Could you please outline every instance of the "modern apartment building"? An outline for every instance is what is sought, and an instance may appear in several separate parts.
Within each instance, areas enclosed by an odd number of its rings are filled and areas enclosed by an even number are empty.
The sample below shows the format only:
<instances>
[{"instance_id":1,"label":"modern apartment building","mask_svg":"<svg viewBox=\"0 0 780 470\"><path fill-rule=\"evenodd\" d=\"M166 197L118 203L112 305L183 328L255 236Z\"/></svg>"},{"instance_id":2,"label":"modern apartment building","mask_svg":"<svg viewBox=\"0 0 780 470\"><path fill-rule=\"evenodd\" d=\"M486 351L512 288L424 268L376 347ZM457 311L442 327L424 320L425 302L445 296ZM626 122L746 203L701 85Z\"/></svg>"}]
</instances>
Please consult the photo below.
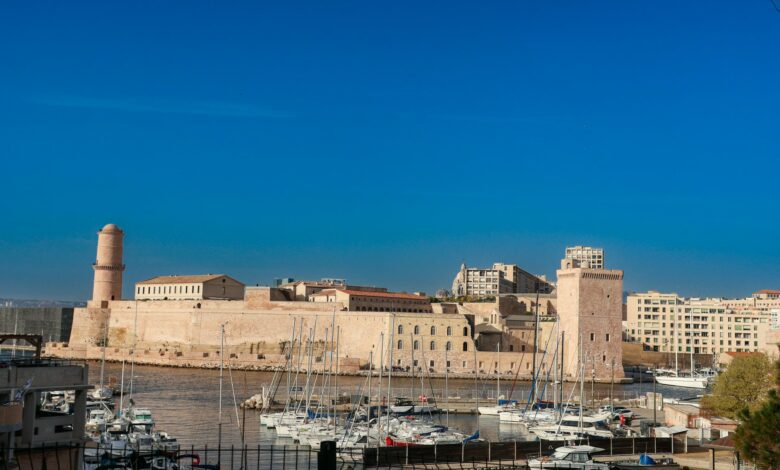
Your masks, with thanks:
<instances>
[{"instance_id":1,"label":"modern apartment building","mask_svg":"<svg viewBox=\"0 0 780 470\"><path fill-rule=\"evenodd\" d=\"M574 261L570 267L582 267L594 269L604 269L604 252L603 248L596 248L588 246L576 246L572 247L567 247L565 253L565 259Z\"/></svg>"},{"instance_id":2,"label":"modern apartment building","mask_svg":"<svg viewBox=\"0 0 780 470\"><path fill-rule=\"evenodd\" d=\"M494 263L491 268L469 268L463 263L453 282L452 289L452 296L465 296L482 297L516 293L535 293L538 289L539 293L550 293L553 289L552 284L548 282L544 276L537 276L529 273L513 264Z\"/></svg>"},{"instance_id":3,"label":"modern apartment building","mask_svg":"<svg viewBox=\"0 0 780 470\"><path fill-rule=\"evenodd\" d=\"M777 354L777 348L774 344L775 333L772 323L772 309L746 308L750 303L747 298L739 301L716 298L683 298L674 293L661 293L654 291L629 295L627 301L627 317L624 329L627 340L643 343L648 350L664 352L692 352L702 354L710 354L726 352L745 352L762 351L771 354Z\"/></svg>"}]
</instances>

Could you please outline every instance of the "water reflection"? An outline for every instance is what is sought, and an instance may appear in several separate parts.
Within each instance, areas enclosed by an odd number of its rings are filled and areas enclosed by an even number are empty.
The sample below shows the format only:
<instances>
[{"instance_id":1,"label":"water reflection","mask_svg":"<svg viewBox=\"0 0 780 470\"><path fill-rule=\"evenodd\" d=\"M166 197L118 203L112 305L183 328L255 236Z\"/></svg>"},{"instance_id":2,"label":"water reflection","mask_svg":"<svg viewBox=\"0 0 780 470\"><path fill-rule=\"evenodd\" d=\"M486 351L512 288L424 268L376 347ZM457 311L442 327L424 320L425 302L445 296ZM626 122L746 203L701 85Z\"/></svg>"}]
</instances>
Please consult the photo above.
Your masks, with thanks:
<instances>
[{"instance_id":1,"label":"water reflection","mask_svg":"<svg viewBox=\"0 0 780 470\"><path fill-rule=\"evenodd\" d=\"M185 445L216 447L218 439L219 372L212 370L135 366L133 400L140 406L151 409L158 429L169 432ZM293 444L290 439L277 439L274 432L260 426L258 411L237 409L236 405L247 397L259 392L262 386L270 384L273 374L265 372L225 370L224 381L222 426L223 446L242 446L242 431L245 437L243 442L250 447L273 444ZM497 417L446 414L435 418L468 434L479 428L482 437L491 441L525 439L527 435L521 426L500 424ZM633 398L652 390L652 383L614 385L614 397L619 398ZM419 379L413 381L408 378L393 378L393 389L408 396L420 395L422 386ZM450 396L470 396L474 389L473 379L449 379ZM338 377L338 386L341 390L355 393L365 386L365 377ZM658 392L667 397L681 398L690 395L691 391L658 385ZM481 383L480 394L485 401L496 399L495 382ZM526 381L515 385L513 397L520 400L527 399L530 387ZM437 397L445 387L443 378L424 382L428 396L432 387ZM594 384L593 389L597 396L608 397L610 389L609 384ZM106 376L115 376L119 381L121 364L106 364ZM90 363L91 383L99 382L100 363ZM509 395L512 385L510 381L502 381L501 394ZM573 384L565 384L564 396L568 397L573 388L575 395L579 392ZM125 385L130 383L130 364L125 365ZM590 384L586 384L586 395L590 394ZM547 398L552 398L551 387L547 392ZM286 388L284 380L279 394Z\"/></svg>"}]
</instances>

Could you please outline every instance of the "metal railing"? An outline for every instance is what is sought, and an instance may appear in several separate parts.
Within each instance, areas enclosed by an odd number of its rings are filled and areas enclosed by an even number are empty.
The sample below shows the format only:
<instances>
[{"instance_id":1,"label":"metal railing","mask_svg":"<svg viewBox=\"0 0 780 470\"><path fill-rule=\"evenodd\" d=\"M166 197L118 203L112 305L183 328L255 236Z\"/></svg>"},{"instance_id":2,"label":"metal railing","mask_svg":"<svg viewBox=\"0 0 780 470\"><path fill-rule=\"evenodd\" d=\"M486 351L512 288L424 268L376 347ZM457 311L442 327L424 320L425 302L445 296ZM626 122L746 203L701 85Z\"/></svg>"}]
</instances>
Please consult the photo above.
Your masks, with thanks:
<instances>
[{"instance_id":1,"label":"metal railing","mask_svg":"<svg viewBox=\"0 0 780 470\"><path fill-rule=\"evenodd\" d=\"M473 442L469 443L406 447L374 447L342 452L337 451L335 442L323 442L321 449L295 445L264 445L236 447L183 446L175 451L148 448L139 452L129 445L68 444L0 449L0 468L14 468L14 464L21 470L35 469L58 470L97 470L120 469L147 470L195 469L210 470L271 470L278 469L337 470L379 468L437 468L524 469L528 460L540 456L551 455L557 447L565 445L586 444L602 449L595 457L631 455L642 453L673 453L684 449L671 438L616 438L612 439L592 439L573 441L547 441Z\"/></svg>"}]
</instances>

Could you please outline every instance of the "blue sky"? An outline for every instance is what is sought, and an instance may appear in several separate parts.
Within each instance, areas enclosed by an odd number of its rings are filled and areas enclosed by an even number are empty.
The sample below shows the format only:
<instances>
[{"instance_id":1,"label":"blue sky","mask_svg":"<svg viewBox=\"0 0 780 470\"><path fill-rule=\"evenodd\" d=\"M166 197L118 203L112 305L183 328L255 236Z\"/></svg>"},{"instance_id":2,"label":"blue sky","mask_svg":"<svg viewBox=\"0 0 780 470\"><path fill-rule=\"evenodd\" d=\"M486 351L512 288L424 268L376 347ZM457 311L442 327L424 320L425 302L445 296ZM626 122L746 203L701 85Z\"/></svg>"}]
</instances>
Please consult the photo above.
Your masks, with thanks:
<instances>
[{"instance_id":1,"label":"blue sky","mask_svg":"<svg viewBox=\"0 0 780 470\"><path fill-rule=\"evenodd\" d=\"M625 269L625 290L656 289L690 295L742 296L761 288L780 288L780 229L778 179L780 171L780 16L766 0L706 2L547 1L467 2L7 2L0 17L0 188L0 296L81 299L89 297L97 229L113 221L126 230L126 291L137 280L159 274L227 272L249 284L270 282L273 277L335 277L407 291L448 287L460 263L485 266L495 261L514 262L533 272L553 275L567 243L604 246L608 267Z\"/></svg>"}]
</instances>

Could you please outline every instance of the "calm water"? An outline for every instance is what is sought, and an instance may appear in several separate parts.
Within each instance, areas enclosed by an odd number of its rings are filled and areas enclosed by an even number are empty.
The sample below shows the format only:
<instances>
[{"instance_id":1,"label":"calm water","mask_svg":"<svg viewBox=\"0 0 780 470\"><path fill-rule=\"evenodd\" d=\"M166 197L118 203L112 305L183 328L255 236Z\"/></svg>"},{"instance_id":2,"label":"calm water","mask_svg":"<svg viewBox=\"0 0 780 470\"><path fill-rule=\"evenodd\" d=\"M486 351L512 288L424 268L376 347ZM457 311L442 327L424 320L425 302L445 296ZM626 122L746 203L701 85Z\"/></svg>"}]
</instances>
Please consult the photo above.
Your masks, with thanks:
<instances>
[{"instance_id":1,"label":"calm water","mask_svg":"<svg viewBox=\"0 0 780 470\"><path fill-rule=\"evenodd\" d=\"M159 430L166 431L176 437L186 446L217 446L218 435L219 370L210 370L135 366L133 399L137 406L151 409ZM223 387L223 445L241 445L239 424L245 411L234 407L233 392L237 403L252 395L260 392L261 386L270 384L273 373L248 371L229 371L225 368ZM449 415L449 425L470 434L479 427L483 438L490 440L512 440L526 438L515 425L499 425L497 417L479 417L471 415ZM292 444L292 440L276 439L275 433L259 426L259 412L246 409L245 433L247 445L251 447L261 444ZM614 386L614 396L618 398L635 398L639 395L652 390L652 383L635 384ZM407 378L393 378L392 384L396 394L419 396L421 387L420 381ZM450 379L449 384L450 396L470 396L474 389L474 379ZM354 393L366 385L365 377L338 377L338 386L343 391ZM481 384L481 394L486 404L496 396L496 381L488 381ZM692 392L658 385L658 392L665 396L679 398L690 396ZM430 385L425 381L425 393L431 397L431 386L437 398L444 386L444 379L434 379ZM521 400L528 396L529 382L518 382L512 396ZM108 363L105 374L120 379L121 365ZM90 366L91 383L99 383L100 364L92 362ZM594 388L596 396L609 396L609 384L596 384ZM501 394L509 395L511 381L502 381ZM125 365L125 386L130 387L130 364ZM564 396L568 398L572 384L566 384ZM376 394L377 379L372 378L372 388ZM590 383L585 386L586 396L590 397ZM448 418L442 414L440 419L446 424ZM306 379L302 376L298 379L301 386ZM280 388L280 394L286 387L285 380ZM445 401L439 399L440 407Z\"/></svg>"}]
</instances>

